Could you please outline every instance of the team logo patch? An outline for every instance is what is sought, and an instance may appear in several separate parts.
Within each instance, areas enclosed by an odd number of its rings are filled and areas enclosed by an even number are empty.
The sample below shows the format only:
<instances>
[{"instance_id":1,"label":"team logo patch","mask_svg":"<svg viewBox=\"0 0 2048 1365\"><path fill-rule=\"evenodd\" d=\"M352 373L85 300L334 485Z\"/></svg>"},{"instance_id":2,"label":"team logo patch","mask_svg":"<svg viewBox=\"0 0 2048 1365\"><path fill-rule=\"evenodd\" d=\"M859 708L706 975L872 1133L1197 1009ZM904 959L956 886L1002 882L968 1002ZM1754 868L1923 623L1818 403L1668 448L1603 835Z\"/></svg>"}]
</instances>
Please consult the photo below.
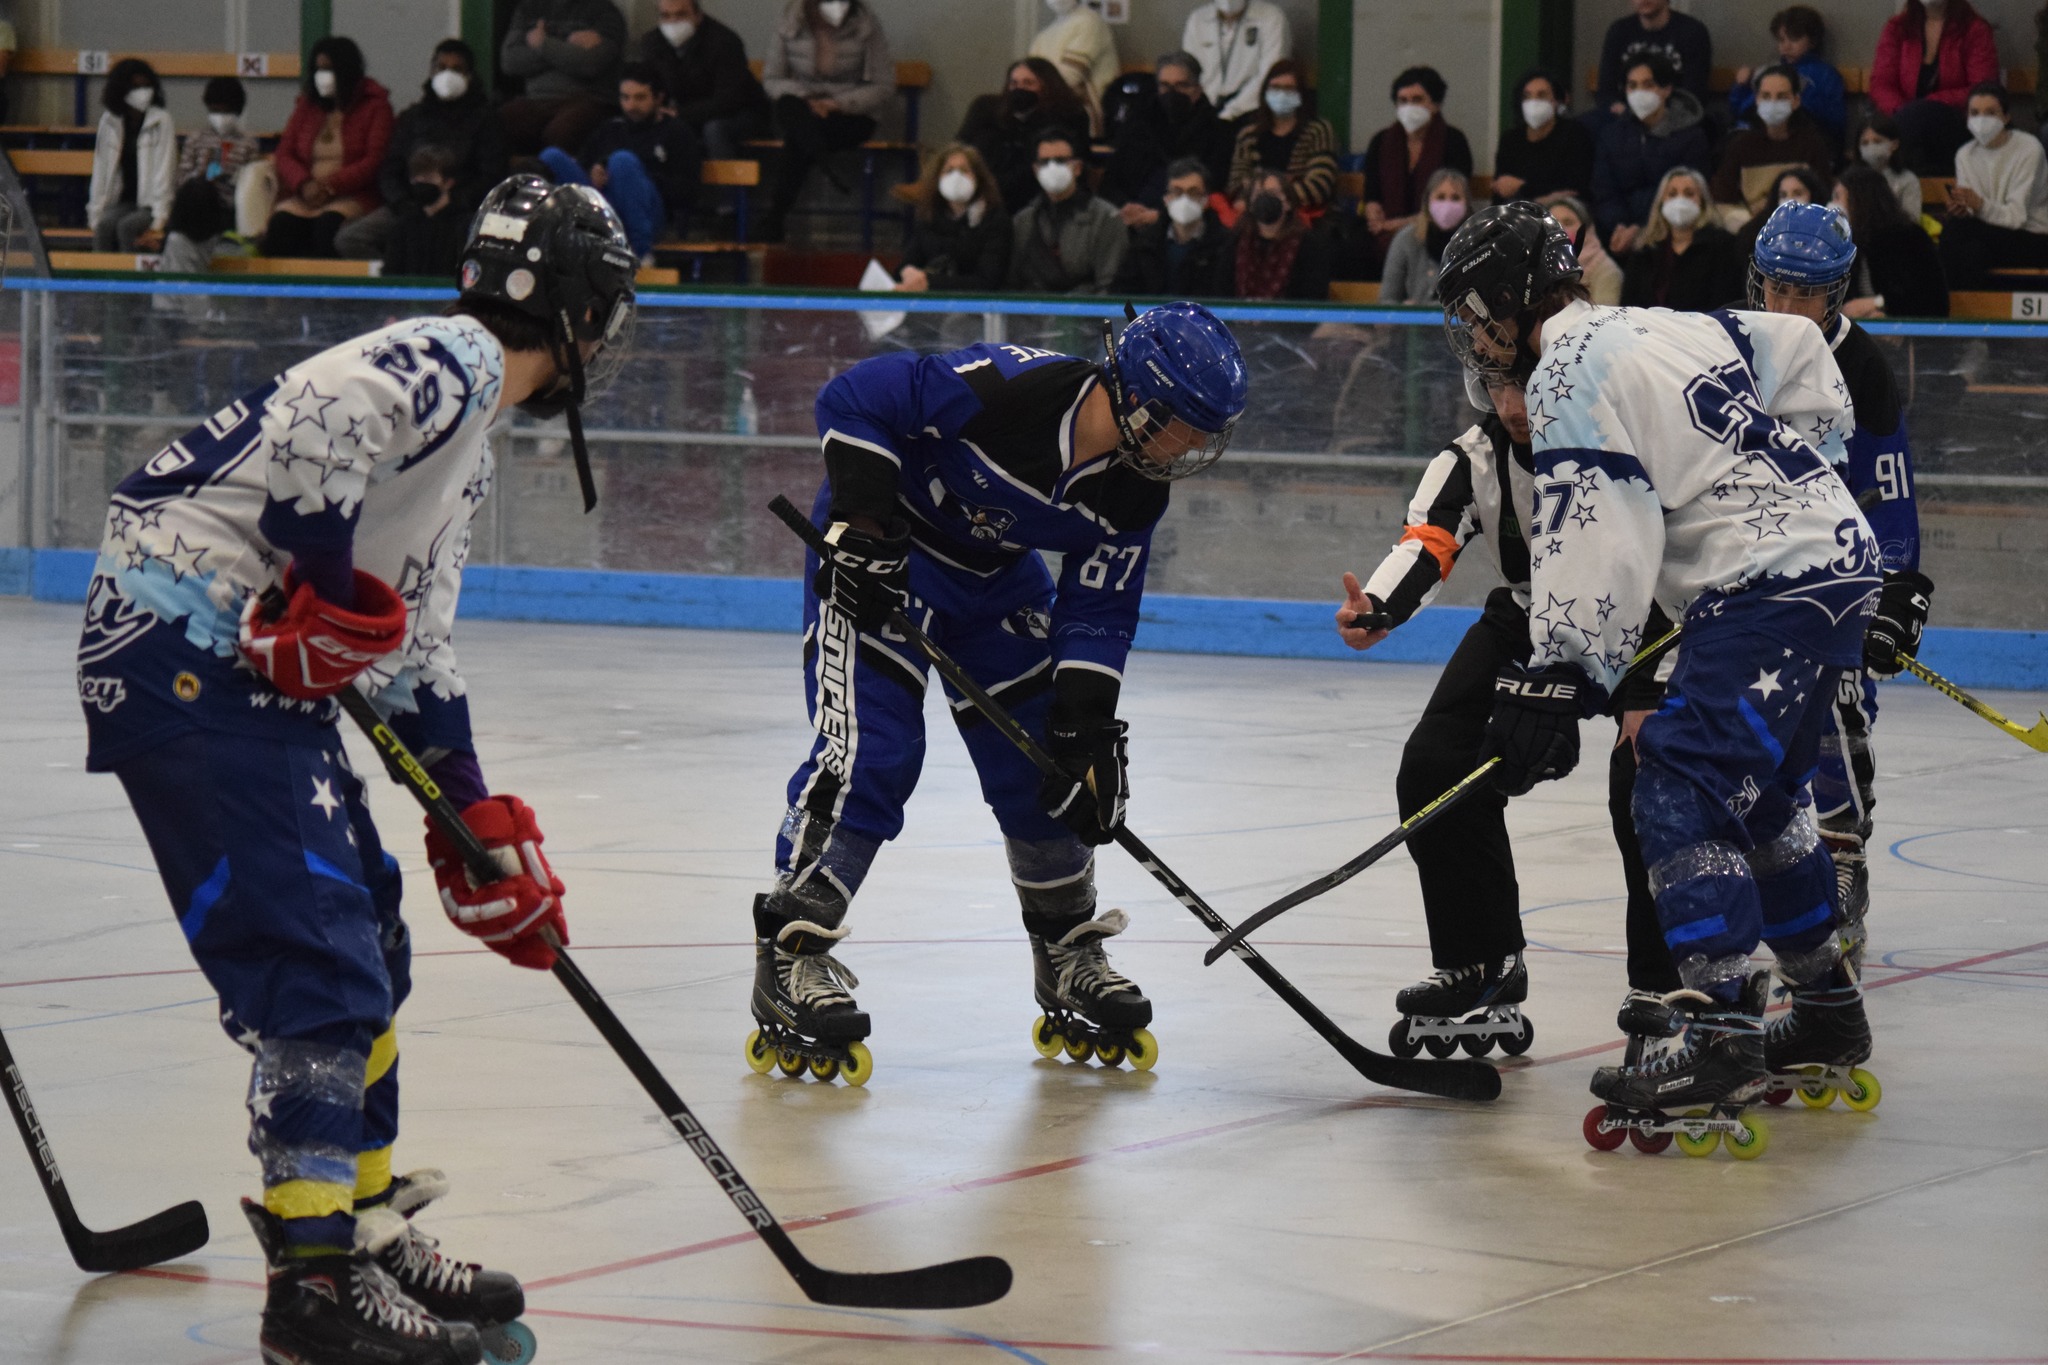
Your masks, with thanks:
<instances>
[{"instance_id":1,"label":"team logo patch","mask_svg":"<svg viewBox=\"0 0 2048 1365\"><path fill-rule=\"evenodd\" d=\"M174 695L181 701L189 703L197 699L201 692L201 681L191 672L180 672L173 679L172 688Z\"/></svg>"},{"instance_id":2,"label":"team logo patch","mask_svg":"<svg viewBox=\"0 0 2048 1365\"><path fill-rule=\"evenodd\" d=\"M82 672L77 676L81 700L84 705L97 708L101 713L110 713L126 700L125 682L118 678L88 676Z\"/></svg>"},{"instance_id":3,"label":"team logo patch","mask_svg":"<svg viewBox=\"0 0 2048 1365\"><path fill-rule=\"evenodd\" d=\"M461 288L466 291L474 289L481 279L481 267L474 259L463 263L460 276Z\"/></svg>"},{"instance_id":4,"label":"team logo patch","mask_svg":"<svg viewBox=\"0 0 2048 1365\"><path fill-rule=\"evenodd\" d=\"M999 508L987 508L961 504L960 511L968 520L970 532L977 541L992 543L1000 542L1017 520L1015 514Z\"/></svg>"}]
</instances>

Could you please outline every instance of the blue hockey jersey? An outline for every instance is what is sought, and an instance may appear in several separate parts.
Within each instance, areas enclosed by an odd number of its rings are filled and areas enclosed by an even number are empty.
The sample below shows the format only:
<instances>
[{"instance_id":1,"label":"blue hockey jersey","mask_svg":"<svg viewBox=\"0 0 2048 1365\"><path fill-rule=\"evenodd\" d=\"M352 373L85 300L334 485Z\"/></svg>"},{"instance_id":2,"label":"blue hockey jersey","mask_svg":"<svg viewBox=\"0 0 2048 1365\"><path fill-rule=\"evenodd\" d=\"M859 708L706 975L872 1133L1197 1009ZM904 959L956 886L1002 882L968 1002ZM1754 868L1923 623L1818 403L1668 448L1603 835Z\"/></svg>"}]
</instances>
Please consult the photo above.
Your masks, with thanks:
<instances>
[{"instance_id":1,"label":"blue hockey jersey","mask_svg":"<svg viewBox=\"0 0 2048 1365\"><path fill-rule=\"evenodd\" d=\"M1842 315L1828 337L1854 407L1855 423L1846 443L1847 462L1842 474L1875 534L1885 571L1919 570L1920 536L1911 459L1902 405L1892 373L1876 341L1854 321Z\"/></svg>"}]
</instances>

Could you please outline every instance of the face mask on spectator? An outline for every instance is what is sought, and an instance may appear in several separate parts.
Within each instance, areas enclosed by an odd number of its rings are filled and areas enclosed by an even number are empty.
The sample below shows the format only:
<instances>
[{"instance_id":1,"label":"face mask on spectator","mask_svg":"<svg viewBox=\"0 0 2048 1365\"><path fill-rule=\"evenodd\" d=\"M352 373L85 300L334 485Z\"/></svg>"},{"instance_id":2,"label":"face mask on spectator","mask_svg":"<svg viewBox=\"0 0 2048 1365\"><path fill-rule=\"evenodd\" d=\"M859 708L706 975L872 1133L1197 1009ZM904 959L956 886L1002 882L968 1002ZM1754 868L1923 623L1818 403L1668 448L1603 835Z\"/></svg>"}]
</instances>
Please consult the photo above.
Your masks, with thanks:
<instances>
[{"instance_id":1,"label":"face mask on spectator","mask_svg":"<svg viewBox=\"0 0 2048 1365\"><path fill-rule=\"evenodd\" d=\"M975 196L976 185L973 175L956 168L945 172L937 183L938 192L949 203L956 205L968 204Z\"/></svg>"},{"instance_id":2,"label":"face mask on spectator","mask_svg":"<svg viewBox=\"0 0 2048 1365\"><path fill-rule=\"evenodd\" d=\"M1286 215L1287 210L1285 202L1279 196L1269 192L1262 192L1253 198L1248 209L1256 222L1265 226L1272 226L1281 222Z\"/></svg>"},{"instance_id":3,"label":"face mask on spectator","mask_svg":"<svg viewBox=\"0 0 2048 1365\"><path fill-rule=\"evenodd\" d=\"M438 201L444 191L442 186L438 181L416 180L409 181L408 190L413 202L422 207L429 206Z\"/></svg>"},{"instance_id":4,"label":"face mask on spectator","mask_svg":"<svg viewBox=\"0 0 2048 1365\"><path fill-rule=\"evenodd\" d=\"M331 70L321 69L313 73L313 85L315 92L320 98L329 99L335 95L338 83L335 73Z\"/></svg>"},{"instance_id":5,"label":"face mask on spectator","mask_svg":"<svg viewBox=\"0 0 2048 1365\"><path fill-rule=\"evenodd\" d=\"M1291 116L1299 111L1303 103L1303 96L1299 91L1285 88L1272 88L1265 93L1264 101L1267 107L1276 117L1283 118Z\"/></svg>"},{"instance_id":6,"label":"face mask on spectator","mask_svg":"<svg viewBox=\"0 0 2048 1365\"><path fill-rule=\"evenodd\" d=\"M1442 230L1449 231L1465 219L1468 212L1468 205L1460 200L1432 200L1428 206L1431 219Z\"/></svg>"},{"instance_id":7,"label":"face mask on spectator","mask_svg":"<svg viewBox=\"0 0 2048 1365\"><path fill-rule=\"evenodd\" d=\"M1205 204L1199 197L1187 194L1168 195L1165 202L1166 212L1173 222L1185 227L1201 221L1205 213Z\"/></svg>"},{"instance_id":8,"label":"face mask on spectator","mask_svg":"<svg viewBox=\"0 0 2048 1365\"><path fill-rule=\"evenodd\" d=\"M430 86L437 97L444 101L455 101L461 99L467 91L469 83L466 75L462 72L450 69L444 69L434 73L430 80Z\"/></svg>"},{"instance_id":9,"label":"face mask on spectator","mask_svg":"<svg viewBox=\"0 0 2048 1365\"><path fill-rule=\"evenodd\" d=\"M1078 0L1046 0L1047 6L1055 17L1064 17L1073 11L1078 4Z\"/></svg>"},{"instance_id":10,"label":"face mask on spectator","mask_svg":"<svg viewBox=\"0 0 2048 1365\"><path fill-rule=\"evenodd\" d=\"M850 9L849 0L822 0L818 7L821 16L827 24L835 28L843 24Z\"/></svg>"},{"instance_id":11,"label":"face mask on spectator","mask_svg":"<svg viewBox=\"0 0 2048 1365\"><path fill-rule=\"evenodd\" d=\"M690 39L696 31L697 26L694 21L686 20L659 23L658 27L665 40L673 46L680 47Z\"/></svg>"},{"instance_id":12,"label":"face mask on spectator","mask_svg":"<svg viewBox=\"0 0 2048 1365\"><path fill-rule=\"evenodd\" d=\"M1233 18L1242 14L1246 8L1248 0L1214 0L1216 8L1219 14L1225 17Z\"/></svg>"},{"instance_id":13,"label":"face mask on spectator","mask_svg":"<svg viewBox=\"0 0 2048 1365\"><path fill-rule=\"evenodd\" d=\"M1660 211L1666 222L1675 228L1683 230L1691 227L1701 218L1702 206L1697 200L1676 196L1663 201Z\"/></svg>"},{"instance_id":14,"label":"face mask on spectator","mask_svg":"<svg viewBox=\"0 0 2048 1365\"><path fill-rule=\"evenodd\" d=\"M1521 102L1521 110L1525 126L1533 130L1548 126L1556 117L1556 106L1553 101L1545 99L1526 99Z\"/></svg>"},{"instance_id":15,"label":"face mask on spectator","mask_svg":"<svg viewBox=\"0 0 2048 1365\"><path fill-rule=\"evenodd\" d=\"M130 108L139 111L144 111L150 108L154 102L155 96L153 88L146 86L139 86L130 90L124 98Z\"/></svg>"},{"instance_id":16,"label":"face mask on spectator","mask_svg":"<svg viewBox=\"0 0 2048 1365\"><path fill-rule=\"evenodd\" d=\"M1035 171L1036 180L1048 196L1059 196L1071 189L1074 183L1074 174L1069 162L1055 161L1039 165Z\"/></svg>"},{"instance_id":17,"label":"face mask on spectator","mask_svg":"<svg viewBox=\"0 0 2048 1365\"><path fill-rule=\"evenodd\" d=\"M240 117L234 113L210 112L208 116L209 125L218 136L231 136L240 132Z\"/></svg>"},{"instance_id":18,"label":"face mask on spectator","mask_svg":"<svg viewBox=\"0 0 2048 1365\"><path fill-rule=\"evenodd\" d=\"M1160 97L1163 108L1169 120L1174 123L1180 123L1190 116L1194 107L1194 100L1188 95L1178 90L1169 90L1162 93Z\"/></svg>"},{"instance_id":19,"label":"face mask on spectator","mask_svg":"<svg viewBox=\"0 0 2048 1365\"><path fill-rule=\"evenodd\" d=\"M1640 120L1647 120L1663 105L1663 97L1654 89L1629 91L1626 96L1626 102L1631 112Z\"/></svg>"},{"instance_id":20,"label":"face mask on spectator","mask_svg":"<svg viewBox=\"0 0 2048 1365\"><path fill-rule=\"evenodd\" d=\"M1432 116L1431 111L1422 105L1410 104L1398 105L1395 112L1396 120L1405 131L1411 135L1417 133L1430 122Z\"/></svg>"},{"instance_id":21,"label":"face mask on spectator","mask_svg":"<svg viewBox=\"0 0 2048 1365\"><path fill-rule=\"evenodd\" d=\"M1008 91L1007 100L1012 115L1022 118L1036 110L1040 102L1040 95L1038 91L1015 86Z\"/></svg>"},{"instance_id":22,"label":"face mask on spectator","mask_svg":"<svg viewBox=\"0 0 2048 1365\"><path fill-rule=\"evenodd\" d=\"M1988 147L2006 128L2006 123L2002 118L1989 114L1972 116L1967 119L1967 127L1970 134L1979 146Z\"/></svg>"},{"instance_id":23,"label":"face mask on spectator","mask_svg":"<svg viewBox=\"0 0 2048 1365\"><path fill-rule=\"evenodd\" d=\"M1793 108L1791 100L1767 100L1759 99L1756 104L1758 115L1768 127L1779 127L1789 121Z\"/></svg>"},{"instance_id":24,"label":"face mask on spectator","mask_svg":"<svg viewBox=\"0 0 2048 1365\"><path fill-rule=\"evenodd\" d=\"M1887 167L1891 159L1893 147L1888 141L1863 142L1860 147L1861 159L1871 167L1882 170Z\"/></svg>"}]
</instances>

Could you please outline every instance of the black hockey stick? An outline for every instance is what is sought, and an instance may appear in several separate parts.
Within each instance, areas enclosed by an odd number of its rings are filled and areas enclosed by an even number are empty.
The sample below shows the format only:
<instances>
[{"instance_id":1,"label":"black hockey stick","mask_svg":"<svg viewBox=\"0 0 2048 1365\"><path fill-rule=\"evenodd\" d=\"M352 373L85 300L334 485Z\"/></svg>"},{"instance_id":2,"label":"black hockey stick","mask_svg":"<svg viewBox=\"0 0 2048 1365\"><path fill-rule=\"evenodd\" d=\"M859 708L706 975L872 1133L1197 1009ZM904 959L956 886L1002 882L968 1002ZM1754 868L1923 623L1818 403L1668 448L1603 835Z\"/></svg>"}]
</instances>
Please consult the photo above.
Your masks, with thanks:
<instances>
[{"instance_id":1,"label":"black hockey stick","mask_svg":"<svg viewBox=\"0 0 2048 1365\"><path fill-rule=\"evenodd\" d=\"M1238 945L1234 953L1362 1075L1379 1085L1457 1099L1490 1100L1498 1097L1501 1085L1498 1072L1482 1062L1461 1060L1433 1061L1400 1059L1370 1050L1347 1035L1247 943ZM957 663L898 610L892 613L888 624L923 653L937 671L1046 776L1062 771L1037 741ZM1115 841L1212 932L1220 937L1229 931L1229 924L1167 866L1127 825L1116 830ZM822 533L785 497L777 495L768 508L820 555L831 553Z\"/></svg>"},{"instance_id":2,"label":"black hockey stick","mask_svg":"<svg viewBox=\"0 0 2048 1365\"><path fill-rule=\"evenodd\" d=\"M575 963L550 933L549 944L555 951L554 974L810 1300L835 1306L899 1309L947 1309L972 1307L1002 1299L1012 1285L1012 1269L1003 1259L985 1255L912 1270L875 1273L848 1273L821 1268L808 1260ZM416 798L438 830L458 849L472 877L482 884L505 875L447 797L360 691L350 686L338 694L342 705L377 748L393 778Z\"/></svg>"},{"instance_id":3,"label":"black hockey stick","mask_svg":"<svg viewBox=\"0 0 2048 1365\"><path fill-rule=\"evenodd\" d=\"M1473 791L1486 784L1500 759L1490 758L1363 853L1338 868L1289 893L1242 921L1205 954L1204 965L1211 965L1272 919L1347 882L1403 843L1416 832L1447 812ZM1679 629L1675 627L1639 653L1622 675L1624 679L1664 654L1678 639Z\"/></svg>"},{"instance_id":4,"label":"black hockey stick","mask_svg":"<svg viewBox=\"0 0 2048 1365\"><path fill-rule=\"evenodd\" d=\"M130 1271L178 1258L205 1246L210 1234L206 1212L198 1201L189 1201L128 1226L101 1233L86 1227L78 1216L19 1069L4 1039L0 1034L0 1079L11 1111L38 1170L47 1197L75 1263L81 1270L93 1273Z\"/></svg>"}]
</instances>

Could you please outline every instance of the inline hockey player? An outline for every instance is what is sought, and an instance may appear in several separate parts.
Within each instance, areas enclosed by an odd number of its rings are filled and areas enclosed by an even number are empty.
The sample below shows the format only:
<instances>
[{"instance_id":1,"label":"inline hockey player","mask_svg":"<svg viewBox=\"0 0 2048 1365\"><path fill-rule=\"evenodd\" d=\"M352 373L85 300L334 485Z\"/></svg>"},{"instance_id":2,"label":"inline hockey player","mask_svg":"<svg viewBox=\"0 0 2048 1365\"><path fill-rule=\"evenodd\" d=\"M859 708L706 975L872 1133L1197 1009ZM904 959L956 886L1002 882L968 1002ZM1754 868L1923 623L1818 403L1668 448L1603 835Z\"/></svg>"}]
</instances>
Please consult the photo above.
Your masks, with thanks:
<instances>
[{"instance_id":1,"label":"inline hockey player","mask_svg":"<svg viewBox=\"0 0 2048 1365\"><path fill-rule=\"evenodd\" d=\"M121 778L195 959L220 997L223 1029L252 1055L249 1147L262 1166L263 1202L242 1201L271 1269L259 1343L270 1365L453 1365L532 1353L515 1278L445 1257L409 1217L446 1188L439 1171L392 1177L399 1108L395 1013L409 992L410 934L400 915L400 868L384 847L338 734L336 692L354 685L368 693L502 863L504 878L478 887L438 834L427 840L444 907L456 925L519 965L546 970L554 956L540 931L564 932L561 882L550 872L533 812L515 796L486 794L451 636L472 521L493 479L485 430L516 406L541 415L574 408L619 361L633 310L634 257L615 217L594 192L514 176L486 197L463 255L460 298L447 315L393 323L298 363L165 448L114 491L77 658L93 768Z\"/></svg>"},{"instance_id":2,"label":"inline hockey player","mask_svg":"<svg viewBox=\"0 0 2048 1365\"><path fill-rule=\"evenodd\" d=\"M1501 758L1500 786L1512 796L1577 764L1580 719L1600 711L1642 642L1640 625L1653 599L1683 624L1685 644L1661 707L1642 723L1633 812L1666 937L1685 987L1668 1000L1683 1018L1683 1044L1653 1059L1596 1070L1586 1136L1599 1146L1625 1132L1654 1147L1675 1133L1689 1152L1704 1154L1724 1137L1738 1156L1762 1151L1763 1129L1740 1111L1767 1089L1762 1026L1769 978L1749 961L1760 938L1794 979L1835 954L1834 867L1819 841L1803 790L1842 671L1861 663L1865 623L1881 587L1881 562L1870 528L1834 470L1854 421L1845 384L1822 335L1801 319L1751 312L1699 314L1592 306L1562 228L1530 206L1512 203L1475 214L1448 245L1438 286L1452 348L1471 369L1526 384L1535 457L1530 663L1501 673L1486 748ZM1692 1104L1712 1107L1696 1118L1669 1113Z\"/></svg>"},{"instance_id":3,"label":"inline hockey player","mask_svg":"<svg viewBox=\"0 0 2048 1365\"><path fill-rule=\"evenodd\" d=\"M926 661L885 627L892 610L903 609L1048 747L1064 774L1047 780L962 698L951 697L955 718L1003 836L1033 955L1040 1053L1149 1067L1156 1057L1149 1000L1108 962L1103 943L1127 925L1121 910L1097 916L1093 848L1114 838L1127 796L1125 723L1115 718L1125 660L1136 628L1153 530L1168 503L1168 484L1219 459L1246 401L1246 367L1230 331L1202 306L1179 302L1136 315L1099 364L1026 346L979 343L945 355L893 354L862 362L824 387L815 409L827 474L811 515L835 548L829 562L808 559L805 623L806 696L818 737L790 782L772 889L754 899L757 963L747 1055L754 1070L867 1080L869 1019L850 995L858 980L831 952L846 935L845 916L881 844L897 836L923 760ZM1063 554L1057 587L1036 550Z\"/></svg>"}]
</instances>

